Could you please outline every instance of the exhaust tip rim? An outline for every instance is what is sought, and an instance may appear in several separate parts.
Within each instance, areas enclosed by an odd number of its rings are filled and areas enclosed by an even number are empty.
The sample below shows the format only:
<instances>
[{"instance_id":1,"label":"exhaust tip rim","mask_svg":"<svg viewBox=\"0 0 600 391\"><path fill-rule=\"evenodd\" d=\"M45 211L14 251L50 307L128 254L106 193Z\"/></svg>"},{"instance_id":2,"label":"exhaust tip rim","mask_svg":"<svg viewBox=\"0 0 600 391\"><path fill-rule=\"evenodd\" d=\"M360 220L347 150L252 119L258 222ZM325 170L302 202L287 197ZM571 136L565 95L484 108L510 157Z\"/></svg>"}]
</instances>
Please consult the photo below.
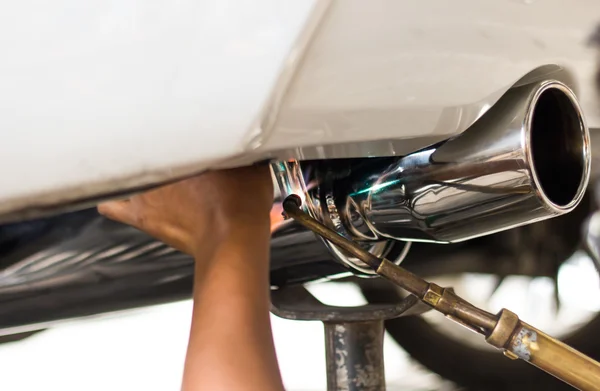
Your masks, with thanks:
<instances>
[{"instance_id":1,"label":"exhaust tip rim","mask_svg":"<svg viewBox=\"0 0 600 391\"><path fill-rule=\"evenodd\" d=\"M591 151L589 131L584 118L583 113L574 92L567 85L555 80L551 80L540 83L540 87L535 91L530 102L528 112L525 121L525 135L524 146L527 162L532 179L532 187L538 197L543 201L546 208L556 214L563 214L571 211L579 204L583 197L588 183L591 169ZM576 120L577 138L581 140L581 154L578 158L582 162L579 183L569 202L564 203L556 202L546 189L538 168L537 168L535 148L533 138L533 133L540 130L533 127L535 126L534 118L541 98L549 92L554 90L562 93L560 95L564 102L568 101L570 110Z\"/></svg>"}]
</instances>

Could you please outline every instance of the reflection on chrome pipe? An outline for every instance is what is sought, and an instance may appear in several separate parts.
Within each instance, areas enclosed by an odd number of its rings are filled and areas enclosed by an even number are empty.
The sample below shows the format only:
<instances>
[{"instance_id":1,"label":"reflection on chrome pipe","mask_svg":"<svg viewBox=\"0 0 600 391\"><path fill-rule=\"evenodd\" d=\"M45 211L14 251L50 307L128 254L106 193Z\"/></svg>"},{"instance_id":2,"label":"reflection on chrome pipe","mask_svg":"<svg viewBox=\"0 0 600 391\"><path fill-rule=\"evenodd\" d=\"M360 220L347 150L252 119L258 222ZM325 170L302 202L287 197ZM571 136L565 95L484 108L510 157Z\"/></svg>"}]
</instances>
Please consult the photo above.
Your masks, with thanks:
<instances>
[{"instance_id":1,"label":"reflection on chrome pipe","mask_svg":"<svg viewBox=\"0 0 600 391\"><path fill-rule=\"evenodd\" d=\"M295 194L302 198L302 209L311 216L319 220L323 220L323 216L320 212L319 203L316 199L313 199L309 190L311 186L305 184L302 171L300 165L297 161L279 161L271 164L271 168L272 176L277 186L280 198L283 199L291 194ZM401 252L393 250L398 247L398 243L388 240L375 240L366 244L366 248L377 257L384 257L389 256L394 263L399 264L405 257L410 248L410 243L405 243ZM319 237L336 260L353 270L363 275L375 275L374 271L355 257L350 256L329 242ZM344 227L338 226L338 233ZM333 206L325 204L324 206L331 208ZM331 210L326 214L331 215Z\"/></svg>"},{"instance_id":2,"label":"reflection on chrome pipe","mask_svg":"<svg viewBox=\"0 0 600 391\"><path fill-rule=\"evenodd\" d=\"M361 179L352 189L352 193L345 197L335 199L339 209L343 210L344 224L356 239L367 240L373 237L438 242L456 242L530 223L569 212L581 201L588 181L591 161L589 134L576 98L569 88L557 81L546 81L512 88L471 127L459 136L437 145L395 160L379 175Z\"/></svg>"}]
</instances>

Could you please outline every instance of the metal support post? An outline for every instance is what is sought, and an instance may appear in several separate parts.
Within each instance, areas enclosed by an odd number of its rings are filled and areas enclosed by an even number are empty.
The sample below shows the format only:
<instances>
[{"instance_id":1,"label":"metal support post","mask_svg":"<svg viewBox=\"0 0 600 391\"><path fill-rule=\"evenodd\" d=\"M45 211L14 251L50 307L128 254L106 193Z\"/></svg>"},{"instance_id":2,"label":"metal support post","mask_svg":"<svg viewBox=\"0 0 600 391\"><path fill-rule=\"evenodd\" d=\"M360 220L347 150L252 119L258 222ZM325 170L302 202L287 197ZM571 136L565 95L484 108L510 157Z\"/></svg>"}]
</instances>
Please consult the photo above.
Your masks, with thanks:
<instances>
[{"instance_id":1,"label":"metal support post","mask_svg":"<svg viewBox=\"0 0 600 391\"><path fill-rule=\"evenodd\" d=\"M324 323L325 335L328 390L333 391L378 391L385 390L385 376L383 350L383 341L384 331L383 320L372 320L361 322L354 322Z\"/></svg>"}]
</instances>

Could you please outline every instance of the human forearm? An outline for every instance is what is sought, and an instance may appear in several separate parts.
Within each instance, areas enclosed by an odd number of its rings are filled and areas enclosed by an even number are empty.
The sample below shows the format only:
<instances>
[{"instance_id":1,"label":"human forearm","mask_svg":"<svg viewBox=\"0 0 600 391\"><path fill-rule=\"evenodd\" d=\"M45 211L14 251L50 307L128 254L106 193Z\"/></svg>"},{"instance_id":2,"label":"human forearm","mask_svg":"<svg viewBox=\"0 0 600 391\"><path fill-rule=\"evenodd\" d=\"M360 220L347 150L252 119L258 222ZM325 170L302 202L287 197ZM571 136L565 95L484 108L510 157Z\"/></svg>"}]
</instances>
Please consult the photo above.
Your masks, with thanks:
<instances>
[{"instance_id":1,"label":"human forearm","mask_svg":"<svg viewBox=\"0 0 600 391\"><path fill-rule=\"evenodd\" d=\"M277 366L272 338L270 332L268 278L269 264L270 212L273 200L273 185L268 166L263 165L210 172L121 200L99 205L99 211L110 218L136 227L183 252L193 255L196 261L193 317L182 389L189 391L279 390L283 388Z\"/></svg>"},{"instance_id":2,"label":"human forearm","mask_svg":"<svg viewBox=\"0 0 600 391\"><path fill-rule=\"evenodd\" d=\"M212 253L203 255L211 259L197 260L194 294L194 310L183 384L184 391L209 390L279 390L283 389L277 365L270 329L268 279L269 233L268 220L251 225L243 224L233 232L228 232L225 239L217 245Z\"/></svg>"}]
</instances>

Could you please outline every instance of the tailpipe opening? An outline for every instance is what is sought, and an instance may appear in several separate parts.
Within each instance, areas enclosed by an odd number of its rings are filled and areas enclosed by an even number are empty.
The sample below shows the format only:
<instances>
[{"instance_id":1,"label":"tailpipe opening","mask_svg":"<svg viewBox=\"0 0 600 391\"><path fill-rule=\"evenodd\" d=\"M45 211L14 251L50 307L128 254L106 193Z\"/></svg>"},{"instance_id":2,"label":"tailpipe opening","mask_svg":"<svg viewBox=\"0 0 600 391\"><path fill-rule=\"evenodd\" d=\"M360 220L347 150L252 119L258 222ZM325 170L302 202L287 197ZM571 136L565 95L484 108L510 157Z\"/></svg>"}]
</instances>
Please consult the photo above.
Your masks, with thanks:
<instances>
[{"instance_id":1,"label":"tailpipe opening","mask_svg":"<svg viewBox=\"0 0 600 391\"><path fill-rule=\"evenodd\" d=\"M541 89L533 103L533 107L529 134L530 160L534 180L539 190L548 203L555 208L568 211L574 208L582 197L587 181L589 161L587 130L585 126L581 111L571 91L564 88L561 84L551 83L545 88Z\"/></svg>"}]
</instances>

